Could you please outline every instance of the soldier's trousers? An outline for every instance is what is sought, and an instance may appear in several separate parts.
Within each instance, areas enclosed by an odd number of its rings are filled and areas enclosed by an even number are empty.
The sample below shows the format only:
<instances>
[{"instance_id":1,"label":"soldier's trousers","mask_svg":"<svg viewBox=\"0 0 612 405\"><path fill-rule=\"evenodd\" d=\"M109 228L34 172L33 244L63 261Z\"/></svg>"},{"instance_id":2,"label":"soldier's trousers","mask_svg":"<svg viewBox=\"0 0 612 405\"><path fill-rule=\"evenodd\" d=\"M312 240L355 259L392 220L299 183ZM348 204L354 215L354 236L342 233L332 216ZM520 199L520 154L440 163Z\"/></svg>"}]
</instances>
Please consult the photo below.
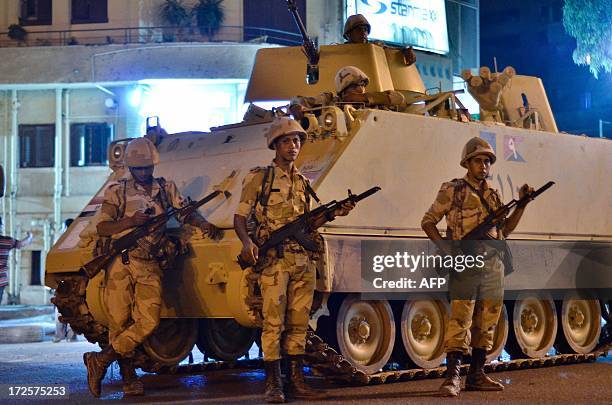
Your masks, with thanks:
<instances>
[{"instance_id":1,"label":"soldier's trousers","mask_svg":"<svg viewBox=\"0 0 612 405\"><path fill-rule=\"evenodd\" d=\"M281 358L281 350L288 355L303 355L305 350L305 339L313 297L315 285L316 271L314 266L309 260L306 254L300 253L285 252L283 259L277 259L274 264L263 269L260 279L260 286L263 302L262 312L263 316L262 347L265 361L273 361Z\"/></svg>"},{"instance_id":2,"label":"soldier's trousers","mask_svg":"<svg viewBox=\"0 0 612 405\"><path fill-rule=\"evenodd\" d=\"M104 291L104 298L109 318L109 341L116 352L124 357L128 357L132 355L135 348L142 343L147 336L152 333L159 324L161 300L161 271L156 261L134 259L130 255L130 264L124 265L119 256L114 260L108 271L106 287Z\"/></svg>"},{"instance_id":3,"label":"soldier's trousers","mask_svg":"<svg viewBox=\"0 0 612 405\"><path fill-rule=\"evenodd\" d=\"M446 340L445 344L446 352L459 351L467 355L470 346L477 348L488 350L492 348L495 331L503 305L503 265L498 256L485 261L485 267L481 270L465 270L473 273L457 274L451 273L449 287L451 298L451 311L450 318L446 333Z\"/></svg>"}]
</instances>

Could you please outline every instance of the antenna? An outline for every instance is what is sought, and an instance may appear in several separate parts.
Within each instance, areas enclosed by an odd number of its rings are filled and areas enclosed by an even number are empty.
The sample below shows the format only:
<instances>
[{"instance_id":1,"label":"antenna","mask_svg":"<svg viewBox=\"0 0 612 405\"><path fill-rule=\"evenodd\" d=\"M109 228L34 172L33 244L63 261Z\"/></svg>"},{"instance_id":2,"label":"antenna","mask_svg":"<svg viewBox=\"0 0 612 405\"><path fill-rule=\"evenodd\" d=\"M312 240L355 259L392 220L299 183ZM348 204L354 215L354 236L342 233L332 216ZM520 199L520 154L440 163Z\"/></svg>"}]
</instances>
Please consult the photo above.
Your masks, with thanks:
<instances>
[{"instance_id":1,"label":"antenna","mask_svg":"<svg viewBox=\"0 0 612 405\"><path fill-rule=\"evenodd\" d=\"M498 73L497 60L495 56L493 57L494 69L494 70L496 74Z\"/></svg>"}]
</instances>

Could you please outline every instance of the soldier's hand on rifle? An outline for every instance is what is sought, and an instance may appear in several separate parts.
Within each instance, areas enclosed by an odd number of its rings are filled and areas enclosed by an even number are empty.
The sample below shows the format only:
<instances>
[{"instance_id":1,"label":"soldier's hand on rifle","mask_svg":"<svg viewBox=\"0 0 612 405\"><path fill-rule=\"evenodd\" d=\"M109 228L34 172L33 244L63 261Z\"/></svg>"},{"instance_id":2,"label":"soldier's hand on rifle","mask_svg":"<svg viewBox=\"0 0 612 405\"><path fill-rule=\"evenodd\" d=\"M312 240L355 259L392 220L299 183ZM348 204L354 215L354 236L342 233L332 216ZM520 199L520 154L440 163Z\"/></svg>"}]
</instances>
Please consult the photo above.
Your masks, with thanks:
<instances>
[{"instance_id":1,"label":"soldier's hand on rifle","mask_svg":"<svg viewBox=\"0 0 612 405\"><path fill-rule=\"evenodd\" d=\"M150 216L141 211L136 211L133 216L129 217L129 222L132 227L139 226L143 224L149 220Z\"/></svg>"},{"instance_id":2,"label":"soldier's hand on rifle","mask_svg":"<svg viewBox=\"0 0 612 405\"><path fill-rule=\"evenodd\" d=\"M534 193L534 188L530 187L528 184L524 184L519 190L519 199L532 194ZM520 208L524 208L529 202L533 200L533 198L528 198L525 203L520 205L516 207Z\"/></svg>"},{"instance_id":3,"label":"soldier's hand on rifle","mask_svg":"<svg viewBox=\"0 0 612 405\"><path fill-rule=\"evenodd\" d=\"M221 231L216 226L211 223L207 221L202 221L202 222L199 227L203 234L208 236L209 238L214 239L218 239Z\"/></svg>"},{"instance_id":4,"label":"soldier's hand on rifle","mask_svg":"<svg viewBox=\"0 0 612 405\"><path fill-rule=\"evenodd\" d=\"M245 244L244 242L241 253L241 258L246 262L253 265L257 262L258 256L258 247L253 241L249 239Z\"/></svg>"},{"instance_id":5,"label":"soldier's hand on rifle","mask_svg":"<svg viewBox=\"0 0 612 405\"><path fill-rule=\"evenodd\" d=\"M405 64L409 66L415 63L417 59L414 51L412 47L413 46L409 47L402 48L402 52L404 59Z\"/></svg>"},{"instance_id":6,"label":"soldier's hand on rifle","mask_svg":"<svg viewBox=\"0 0 612 405\"><path fill-rule=\"evenodd\" d=\"M345 216L355 207L355 203L351 201L346 201L342 206L335 210L334 215L335 216Z\"/></svg>"}]
</instances>

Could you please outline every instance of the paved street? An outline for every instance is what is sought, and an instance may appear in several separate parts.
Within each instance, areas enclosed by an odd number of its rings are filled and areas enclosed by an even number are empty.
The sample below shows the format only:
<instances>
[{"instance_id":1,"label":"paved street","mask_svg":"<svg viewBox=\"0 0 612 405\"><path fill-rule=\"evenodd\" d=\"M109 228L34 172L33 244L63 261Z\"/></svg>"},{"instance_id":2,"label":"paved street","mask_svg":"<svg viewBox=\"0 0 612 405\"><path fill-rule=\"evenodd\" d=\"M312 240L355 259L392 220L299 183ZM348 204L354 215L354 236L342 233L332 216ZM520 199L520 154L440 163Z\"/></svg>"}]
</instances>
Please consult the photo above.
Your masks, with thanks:
<instances>
[{"instance_id":1,"label":"paved street","mask_svg":"<svg viewBox=\"0 0 612 405\"><path fill-rule=\"evenodd\" d=\"M495 376L506 384L506 390L502 393L462 393L462 402L504 401L528 403L612 403L612 354L594 363L496 373ZM163 375L143 374L143 380L148 393L147 397L122 399L120 377L116 365L106 376L102 400L119 400L125 403L261 403L261 394L264 388L262 370L236 370L214 371L196 375ZM70 394L69 403L92 403L87 387L81 353L98 348L82 340L75 343L62 342L55 344L49 341L27 344L0 344L0 384L67 384ZM379 404L419 402L436 404L454 400L437 398L432 396L442 379L414 381L372 386L335 386L319 378L311 378L312 385L329 388L330 396L328 402L342 404L360 403ZM38 401L32 403L58 403L57 400ZM195 361L201 361L201 356L195 349Z\"/></svg>"}]
</instances>

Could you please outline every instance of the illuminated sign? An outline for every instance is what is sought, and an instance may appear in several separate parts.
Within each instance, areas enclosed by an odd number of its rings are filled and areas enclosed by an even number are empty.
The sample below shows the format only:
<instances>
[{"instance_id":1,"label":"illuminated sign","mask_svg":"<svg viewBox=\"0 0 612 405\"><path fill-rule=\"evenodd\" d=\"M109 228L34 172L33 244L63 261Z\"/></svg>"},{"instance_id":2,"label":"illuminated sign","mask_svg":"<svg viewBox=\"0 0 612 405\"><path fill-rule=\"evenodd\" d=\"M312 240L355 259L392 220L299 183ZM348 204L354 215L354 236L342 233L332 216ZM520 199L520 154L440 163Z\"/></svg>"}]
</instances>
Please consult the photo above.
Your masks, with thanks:
<instances>
[{"instance_id":1,"label":"illuminated sign","mask_svg":"<svg viewBox=\"0 0 612 405\"><path fill-rule=\"evenodd\" d=\"M441 54L447 54L449 50L446 19L445 4L444 0L347 0L346 5L347 16L355 14L363 14L368 20L371 26L370 39L405 45L410 45L417 49L425 50Z\"/></svg>"}]
</instances>

